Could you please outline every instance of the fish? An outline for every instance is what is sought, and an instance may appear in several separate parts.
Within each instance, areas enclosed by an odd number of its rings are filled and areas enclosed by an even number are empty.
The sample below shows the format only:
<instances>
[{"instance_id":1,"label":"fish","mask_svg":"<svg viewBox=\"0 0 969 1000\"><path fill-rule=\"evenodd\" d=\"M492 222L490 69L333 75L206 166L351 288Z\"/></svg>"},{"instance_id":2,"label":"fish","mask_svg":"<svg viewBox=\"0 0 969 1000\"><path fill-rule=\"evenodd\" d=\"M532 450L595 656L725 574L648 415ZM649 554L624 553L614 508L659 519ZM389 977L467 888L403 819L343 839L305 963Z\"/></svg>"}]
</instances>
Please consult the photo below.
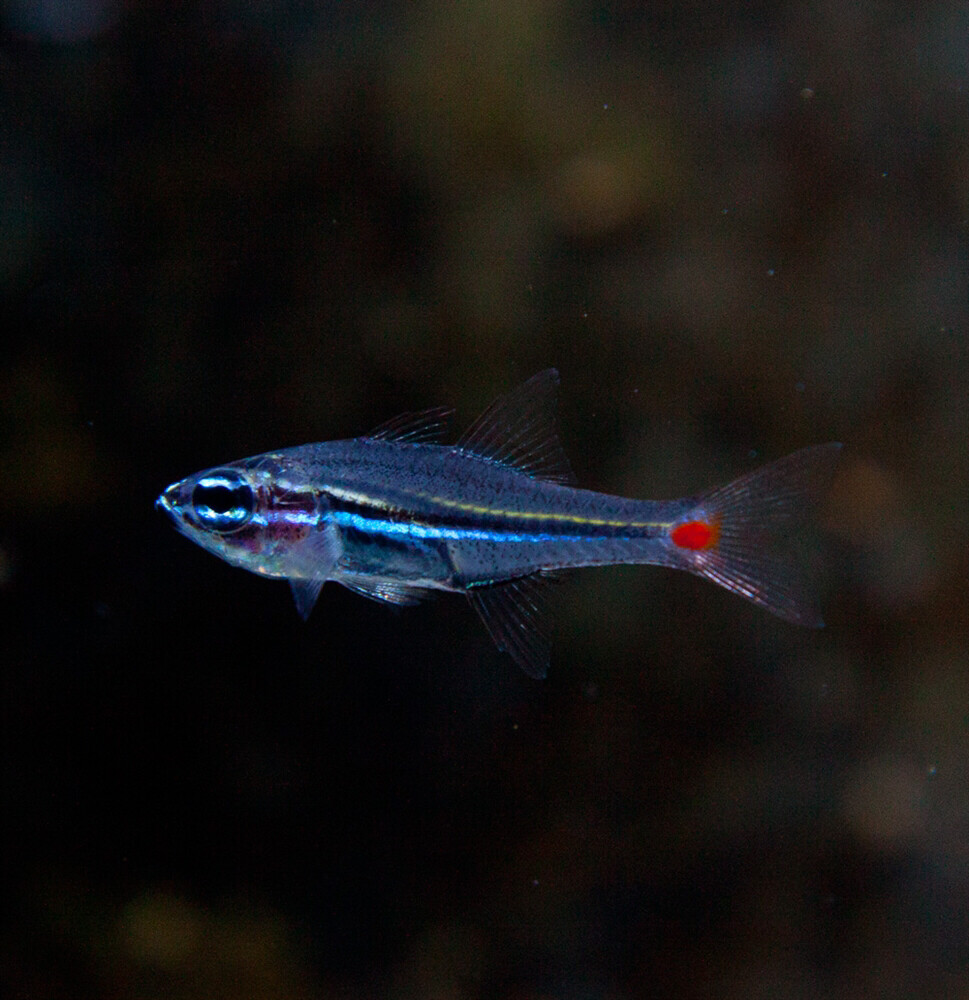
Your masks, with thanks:
<instances>
[{"instance_id":1,"label":"fish","mask_svg":"<svg viewBox=\"0 0 969 1000\"><path fill-rule=\"evenodd\" d=\"M466 595L496 645L534 678L545 677L550 657L549 583L569 569L616 564L649 564L683 570L711 581L792 623L816 627L823 625L811 573L785 549L794 528L825 498L842 445L836 442L807 447L750 472L727 485L681 499L658 501L635 500L578 488L556 430L557 371L548 368L497 400L452 444L443 443L452 411L442 407L400 415L362 437L290 447L213 467L169 485L155 503L184 535L228 563L266 577L288 579L299 614L306 620L327 580L391 605L412 605L440 591Z\"/></svg>"}]
</instances>

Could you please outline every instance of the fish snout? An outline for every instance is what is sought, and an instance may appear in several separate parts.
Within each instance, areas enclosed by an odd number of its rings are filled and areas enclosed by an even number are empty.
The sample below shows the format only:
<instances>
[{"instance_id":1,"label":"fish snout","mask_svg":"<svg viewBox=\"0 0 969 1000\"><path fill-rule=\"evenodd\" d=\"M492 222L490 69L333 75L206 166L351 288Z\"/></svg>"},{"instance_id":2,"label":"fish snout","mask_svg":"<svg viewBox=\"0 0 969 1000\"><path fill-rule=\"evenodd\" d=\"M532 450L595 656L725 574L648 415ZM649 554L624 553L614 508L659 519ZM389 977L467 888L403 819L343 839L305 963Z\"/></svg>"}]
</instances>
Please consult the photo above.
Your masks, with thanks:
<instances>
[{"instance_id":1,"label":"fish snout","mask_svg":"<svg viewBox=\"0 0 969 1000\"><path fill-rule=\"evenodd\" d=\"M155 503L156 509L162 511L172 517L178 517L181 511L181 500L180 496L183 483L180 481L168 486L157 499Z\"/></svg>"}]
</instances>

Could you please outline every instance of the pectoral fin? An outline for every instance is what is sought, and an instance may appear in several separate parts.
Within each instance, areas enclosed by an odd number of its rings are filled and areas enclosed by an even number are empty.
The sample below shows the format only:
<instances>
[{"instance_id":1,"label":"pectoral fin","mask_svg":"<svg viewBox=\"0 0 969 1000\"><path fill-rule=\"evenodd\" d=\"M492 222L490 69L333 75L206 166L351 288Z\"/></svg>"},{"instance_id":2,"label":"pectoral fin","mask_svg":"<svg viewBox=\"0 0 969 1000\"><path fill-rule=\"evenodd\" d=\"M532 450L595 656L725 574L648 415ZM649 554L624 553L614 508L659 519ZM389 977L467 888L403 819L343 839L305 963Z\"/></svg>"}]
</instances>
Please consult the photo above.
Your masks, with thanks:
<instances>
[{"instance_id":1,"label":"pectoral fin","mask_svg":"<svg viewBox=\"0 0 969 1000\"><path fill-rule=\"evenodd\" d=\"M298 612L304 621L308 618L317 599L324 582L323 580L291 579L290 584Z\"/></svg>"},{"instance_id":2,"label":"pectoral fin","mask_svg":"<svg viewBox=\"0 0 969 1000\"><path fill-rule=\"evenodd\" d=\"M312 532L294 546L287 558L287 570L292 573L289 580L298 612L305 621L313 608L324 582L332 576L341 553L341 547L338 534L330 525Z\"/></svg>"}]
</instances>

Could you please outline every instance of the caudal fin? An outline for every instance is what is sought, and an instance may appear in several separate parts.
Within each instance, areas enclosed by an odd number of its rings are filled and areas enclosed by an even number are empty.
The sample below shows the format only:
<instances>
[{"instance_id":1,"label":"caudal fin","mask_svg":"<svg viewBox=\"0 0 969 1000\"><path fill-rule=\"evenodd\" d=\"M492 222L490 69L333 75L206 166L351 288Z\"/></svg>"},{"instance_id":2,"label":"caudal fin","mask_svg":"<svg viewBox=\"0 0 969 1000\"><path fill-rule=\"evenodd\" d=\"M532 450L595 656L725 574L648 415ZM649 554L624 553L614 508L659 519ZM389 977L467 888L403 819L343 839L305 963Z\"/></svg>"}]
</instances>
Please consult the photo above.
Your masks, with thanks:
<instances>
[{"instance_id":1,"label":"caudal fin","mask_svg":"<svg viewBox=\"0 0 969 1000\"><path fill-rule=\"evenodd\" d=\"M787 549L798 522L821 502L830 484L842 445L836 443L808 447L756 470L723 487L700 496L690 514L670 530L670 546L676 554L674 564L706 578L763 607L789 622L815 627L823 626L816 590L809 567Z\"/></svg>"}]
</instances>

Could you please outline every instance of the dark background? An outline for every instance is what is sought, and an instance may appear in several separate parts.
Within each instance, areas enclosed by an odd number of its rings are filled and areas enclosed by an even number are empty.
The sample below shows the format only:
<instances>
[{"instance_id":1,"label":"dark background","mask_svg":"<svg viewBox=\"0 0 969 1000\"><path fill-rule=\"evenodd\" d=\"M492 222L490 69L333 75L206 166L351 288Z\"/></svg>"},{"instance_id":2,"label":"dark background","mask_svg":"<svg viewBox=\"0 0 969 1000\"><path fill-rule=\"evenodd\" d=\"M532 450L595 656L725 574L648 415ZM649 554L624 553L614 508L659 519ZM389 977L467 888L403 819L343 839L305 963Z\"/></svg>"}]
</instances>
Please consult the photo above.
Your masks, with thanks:
<instances>
[{"instance_id":1,"label":"dark background","mask_svg":"<svg viewBox=\"0 0 969 1000\"><path fill-rule=\"evenodd\" d=\"M969 253L969 9L962 3L423 2L398 4L7 0L0 60L0 494L0 848L4 915L0 989L15 997L623 998L952 997L969 992L969 573L967 279ZM496 651L465 602L447 598L399 614L328 586L307 626L299 622L286 588L229 568L180 538L152 505L163 486L201 468L281 446L359 434L400 411L453 403L463 426L494 396L550 364L562 371L562 435L584 486L652 498L695 492L811 442L847 442L826 512L826 630L798 630L699 580L645 567L589 571L563 584L550 678L535 683Z\"/></svg>"}]
</instances>

